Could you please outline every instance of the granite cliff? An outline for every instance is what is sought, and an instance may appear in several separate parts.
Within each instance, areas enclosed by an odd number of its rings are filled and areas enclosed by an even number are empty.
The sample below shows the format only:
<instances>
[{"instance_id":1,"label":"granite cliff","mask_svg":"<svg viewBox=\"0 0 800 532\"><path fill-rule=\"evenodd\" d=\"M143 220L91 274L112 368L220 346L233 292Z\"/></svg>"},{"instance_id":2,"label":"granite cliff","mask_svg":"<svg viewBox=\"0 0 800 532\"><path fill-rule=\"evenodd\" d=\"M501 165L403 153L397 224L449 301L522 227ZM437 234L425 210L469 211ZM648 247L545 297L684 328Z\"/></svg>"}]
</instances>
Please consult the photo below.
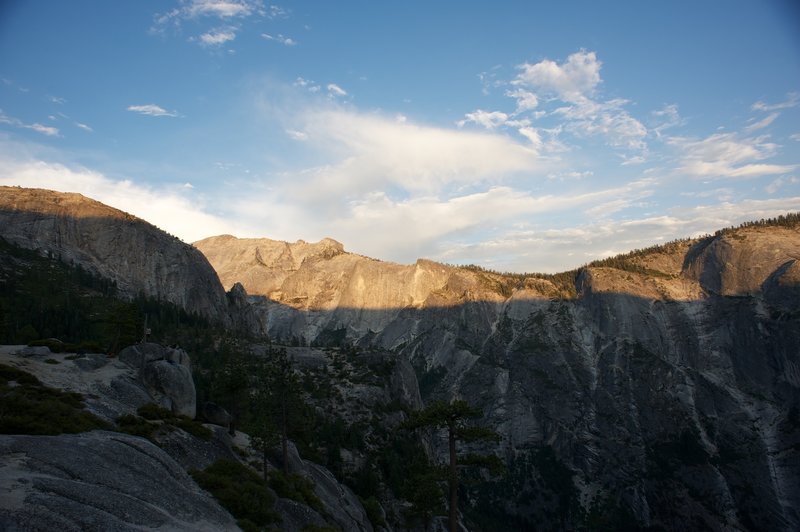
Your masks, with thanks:
<instances>
[{"instance_id":1,"label":"granite cliff","mask_svg":"<svg viewBox=\"0 0 800 532\"><path fill-rule=\"evenodd\" d=\"M194 244L208 257L226 287L241 281L274 340L321 345L351 344L389 350L413 363L424 399L464 397L484 409L484 423L502 433L502 445L489 449L504 458L509 469L505 478L472 487L464 510L484 526L513 526L517 528L628 527L796 530L800 525L800 327L800 232L795 222L784 224L755 224L602 261L561 276L508 276L473 268L457 268L422 260L412 265L389 264L345 252L340 243L327 239L315 244L215 236Z\"/></svg>"},{"instance_id":2,"label":"granite cliff","mask_svg":"<svg viewBox=\"0 0 800 532\"><path fill-rule=\"evenodd\" d=\"M247 318L230 316L226 295L214 270L197 250L143 220L78 194L14 187L0 187L0 237L14 244L79 265L96 274L115 281L122 296L135 297L140 294L167 301L219 323L228 325Z\"/></svg>"}]
</instances>

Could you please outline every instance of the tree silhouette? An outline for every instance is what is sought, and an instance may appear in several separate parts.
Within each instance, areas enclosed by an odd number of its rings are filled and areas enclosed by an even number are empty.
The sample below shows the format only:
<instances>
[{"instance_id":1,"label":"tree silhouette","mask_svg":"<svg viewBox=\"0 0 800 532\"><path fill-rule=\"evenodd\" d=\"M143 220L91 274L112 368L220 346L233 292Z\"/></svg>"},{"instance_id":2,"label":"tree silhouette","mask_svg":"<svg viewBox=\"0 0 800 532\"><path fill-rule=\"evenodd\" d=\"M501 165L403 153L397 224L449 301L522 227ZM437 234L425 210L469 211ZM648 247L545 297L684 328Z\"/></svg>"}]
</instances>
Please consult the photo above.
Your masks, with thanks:
<instances>
[{"instance_id":1,"label":"tree silhouette","mask_svg":"<svg viewBox=\"0 0 800 532\"><path fill-rule=\"evenodd\" d=\"M458 468L470 466L485 467L495 470L503 467L499 459L493 455L480 455L472 454L460 457L457 452L457 446L458 442L467 443L481 441L499 441L500 435L489 429L468 425L468 420L479 418L482 414L480 410L473 407L463 400L457 400L450 403L442 401L434 401L422 410L413 413L409 419L404 423L404 427L409 429L430 428L447 429L449 460L447 479L449 491L449 528L451 532L456 532L458 527L458 487L459 481Z\"/></svg>"},{"instance_id":2,"label":"tree silhouette","mask_svg":"<svg viewBox=\"0 0 800 532\"><path fill-rule=\"evenodd\" d=\"M291 435L302 431L306 425L306 408L301 392L300 382L285 349L270 348L263 359L257 363L255 371L255 390L253 394L254 418L253 426L257 438L256 443L263 452L280 440L283 468L283 472L288 476L288 440Z\"/></svg>"}]
</instances>

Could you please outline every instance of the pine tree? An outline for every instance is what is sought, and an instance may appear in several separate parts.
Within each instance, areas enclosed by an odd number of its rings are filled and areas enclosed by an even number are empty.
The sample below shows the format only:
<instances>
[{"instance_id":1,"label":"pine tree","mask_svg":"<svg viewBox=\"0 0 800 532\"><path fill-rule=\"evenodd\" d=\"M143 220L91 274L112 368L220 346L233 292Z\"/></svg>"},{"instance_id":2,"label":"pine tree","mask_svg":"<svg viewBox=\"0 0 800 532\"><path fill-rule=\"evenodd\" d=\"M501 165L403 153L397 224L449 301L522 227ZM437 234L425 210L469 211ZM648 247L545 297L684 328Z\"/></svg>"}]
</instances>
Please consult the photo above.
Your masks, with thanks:
<instances>
[{"instance_id":1,"label":"pine tree","mask_svg":"<svg viewBox=\"0 0 800 532\"><path fill-rule=\"evenodd\" d=\"M414 413L404 425L408 429L430 428L447 429L449 458L448 472L449 510L449 528L451 532L457 532L458 526L458 490L459 478L458 471L459 467L475 466L486 467L495 470L503 466L495 455L476 455L458 456L457 447L458 442L467 443L481 441L499 441L500 437L497 433L489 429L468 425L468 420L481 417L481 411L471 406L463 400L457 400L450 403L439 401L433 402L423 409Z\"/></svg>"}]
</instances>

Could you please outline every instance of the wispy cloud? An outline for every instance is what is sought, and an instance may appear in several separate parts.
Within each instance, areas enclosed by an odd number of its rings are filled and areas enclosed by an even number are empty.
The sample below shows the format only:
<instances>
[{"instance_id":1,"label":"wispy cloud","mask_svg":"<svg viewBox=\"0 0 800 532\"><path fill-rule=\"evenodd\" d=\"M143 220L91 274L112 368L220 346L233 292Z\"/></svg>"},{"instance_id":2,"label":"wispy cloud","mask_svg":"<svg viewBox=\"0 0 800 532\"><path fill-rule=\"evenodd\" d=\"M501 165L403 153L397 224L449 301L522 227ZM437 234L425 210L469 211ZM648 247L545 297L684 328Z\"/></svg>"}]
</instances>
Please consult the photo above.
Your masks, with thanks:
<instances>
[{"instance_id":1,"label":"wispy cloud","mask_svg":"<svg viewBox=\"0 0 800 532\"><path fill-rule=\"evenodd\" d=\"M37 123L26 125L22 125L22 127L30 129L47 136L59 136L59 129L51 126L47 126Z\"/></svg>"},{"instance_id":2,"label":"wispy cloud","mask_svg":"<svg viewBox=\"0 0 800 532\"><path fill-rule=\"evenodd\" d=\"M772 217L800 210L800 196L763 200L723 201L687 207L675 207L667 210L664 214L646 215L630 219L615 220L610 218L575 223L566 227L556 228L547 223L531 223L517 228L507 227L492 237L476 242L455 239L440 247L440 254L434 258L448 262L462 263L467 262L477 263L503 271L529 272L534 271L553 273L580 266L593 260L686 237L708 234L720 228L738 224L746 221Z\"/></svg>"},{"instance_id":3,"label":"wispy cloud","mask_svg":"<svg viewBox=\"0 0 800 532\"><path fill-rule=\"evenodd\" d=\"M755 122L745 127L746 131L750 132L765 128L772 124L779 115L779 113L774 112L767 116L761 120Z\"/></svg>"},{"instance_id":4,"label":"wispy cloud","mask_svg":"<svg viewBox=\"0 0 800 532\"><path fill-rule=\"evenodd\" d=\"M93 132L93 128L83 123L77 122L75 122L75 126L85 131L89 132Z\"/></svg>"},{"instance_id":5,"label":"wispy cloud","mask_svg":"<svg viewBox=\"0 0 800 532\"><path fill-rule=\"evenodd\" d=\"M267 40L273 41L277 42L286 46L293 46L297 44L297 42L291 38L285 36L281 34L273 35L265 33L261 33L261 37Z\"/></svg>"},{"instance_id":6,"label":"wispy cloud","mask_svg":"<svg viewBox=\"0 0 800 532\"><path fill-rule=\"evenodd\" d=\"M221 28L217 28L205 33L201 34L198 39L203 46L215 47L220 46L235 39L237 28L232 26L228 26Z\"/></svg>"},{"instance_id":7,"label":"wispy cloud","mask_svg":"<svg viewBox=\"0 0 800 532\"><path fill-rule=\"evenodd\" d=\"M348 190L355 191L383 190L387 183L408 191L438 191L440 187L454 182L475 183L499 178L510 173L539 171L543 165L536 151L503 135L465 131L419 125L407 120L402 122L388 116L333 109L318 109L302 114L299 126L292 129L306 131L317 148L336 155L340 161L313 170L314 184L309 192L327 197L334 187L346 194Z\"/></svg>"},{"instance_id":8,"label":"wispy cloud","mask_svg":"<svg viewBox=\"0 0 800 532\"><path fill-rule=\"evenodd\" d=\"M330 82L327 86L327 90L330 95L338 97L342 97L347 96L348 93L338 85Z\"/></svg>"},{"instance_id":9,"label":"wispy cloud","mask_svg":"<svg viewBox=\"0 0 800 532\"><path fill-rule=\"evenodd\" d=\"M304 88L305 89L312 93L316 93L321 90L321 86L313 81L311 80L307 80L301 77L298 77L293 84L296 87Z\"/></svg>"},{"instance_id":10,"label":"wispy cloud","mask_svg":"<svg viewBox=\"0 0 800 532\"><path fill-rule=\"evenodd\" d=\"M669 104L660 109L651 112L653 119L653 123L651 130L658 138L662 137L664 131L668 129L676 127L685 124L685 120L680 116L677 104Z\"/></svg>"},{"instance_id":11,"label":"wispy cloud","mask_svg":"<svg viewBox=\"0 0 800 532\"><path fill-rule=\"evenodd\" d=\"M783 165L758 162L771 158L777 153L778 145L768 141L766 137L741 137L735 133L718 133L701 140L677 137L669 138L668 143L679 148L681 161L678 171L689 176L716 178L720 177L747 178L784 173L795 169L798 165Z\"/></svg>"},{"instance_id":12,"label":"wispy cloud","mask_svg":"<svg viewBox=\"0 0 800 532\"><path fill-rule=\"evenodd\" d=\"M763 111L767 112L786 109L796 107L800 102L800 93L789 93L785 101L774 104L770 104L760 101L755 102L751 107L752 110L759 111Z\"/></svg>"},{"instance_id":13,"label":"wispy cloud","mask_svg":"<svg viewBox=\"0 0 800 532\"><path fill-rule=\"evenodd\" d=\"M277 5L265 6L264 0L181 0L179 6L165 12L156 14L150 32L163 35L168 28L180 29L185 21L191 21L193 26L208 26L201 33L190 36L188 40L205 47L216 48L235 39L245 26L248 20L278 19L288 17L289 11ZM274 38L286 45L296 44L292 39L279 35L280 39Z\"/></svg>"},{"instance_id":14,"label":"wispy cloud","mask_svg":"<svg viewBox=\"0 0 800 532\"><path fill-rule=\"evenodd\" d=\"M487 129L492 130L507 123L509 119L509 115L503 112L497 111L490 112L479 109L474 112L466 114L464 119L456 123L461 127L470 122L480 125Z\"/></svg>"},{"instance_id":15,"label":"wispy cloud","mask_svg":"<svg viewBox=\"0 0 800 532\"><path fill-rule=\"evenodd\" d=\"M169 111L156 104L147 104L143 105L129 105L126 110L149 116L159 117L163 116L170 117L176 117L180 115L175 111Z\"/></svg>"},{"instance_id":16,"label":"wispy cloud","mask_svg":"<svg viewBox=\"0 0 800 532\"><path fill-rule=\"evenodd\" d=\"M7 116L0 108L0 123L4 123L18 128L29 129L50 137L60 137L60 132L58 128L51 126L46 126L39 123L26 123L14 117Z\"/></svg>"}]
</instances>

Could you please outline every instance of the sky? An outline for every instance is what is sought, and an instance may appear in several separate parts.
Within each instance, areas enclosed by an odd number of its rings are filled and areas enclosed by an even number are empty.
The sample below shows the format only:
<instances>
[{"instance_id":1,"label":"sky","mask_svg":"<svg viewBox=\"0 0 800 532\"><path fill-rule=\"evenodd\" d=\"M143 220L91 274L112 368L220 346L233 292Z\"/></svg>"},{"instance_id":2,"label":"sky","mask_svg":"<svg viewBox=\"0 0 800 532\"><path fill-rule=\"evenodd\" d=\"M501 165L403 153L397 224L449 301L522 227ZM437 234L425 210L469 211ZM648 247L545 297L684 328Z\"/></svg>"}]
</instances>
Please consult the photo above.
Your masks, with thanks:
<instances>
[{"instance_id":1,"label":"sky","mask_svg":"<svg viewBox=\"0 0 800 532\"><path fill-rule=\"evenodd\" d=\"M800 209L800 5L791 0L519 1L450 1L422 2L203 0L105 2L98 0L0 0L0 184L77 192L136 215L189 242L218 234L313 242L330 236L351 252L408 265L420 258L514 272L559 272L601 258Z\"/></svg>"}]
</instances>

